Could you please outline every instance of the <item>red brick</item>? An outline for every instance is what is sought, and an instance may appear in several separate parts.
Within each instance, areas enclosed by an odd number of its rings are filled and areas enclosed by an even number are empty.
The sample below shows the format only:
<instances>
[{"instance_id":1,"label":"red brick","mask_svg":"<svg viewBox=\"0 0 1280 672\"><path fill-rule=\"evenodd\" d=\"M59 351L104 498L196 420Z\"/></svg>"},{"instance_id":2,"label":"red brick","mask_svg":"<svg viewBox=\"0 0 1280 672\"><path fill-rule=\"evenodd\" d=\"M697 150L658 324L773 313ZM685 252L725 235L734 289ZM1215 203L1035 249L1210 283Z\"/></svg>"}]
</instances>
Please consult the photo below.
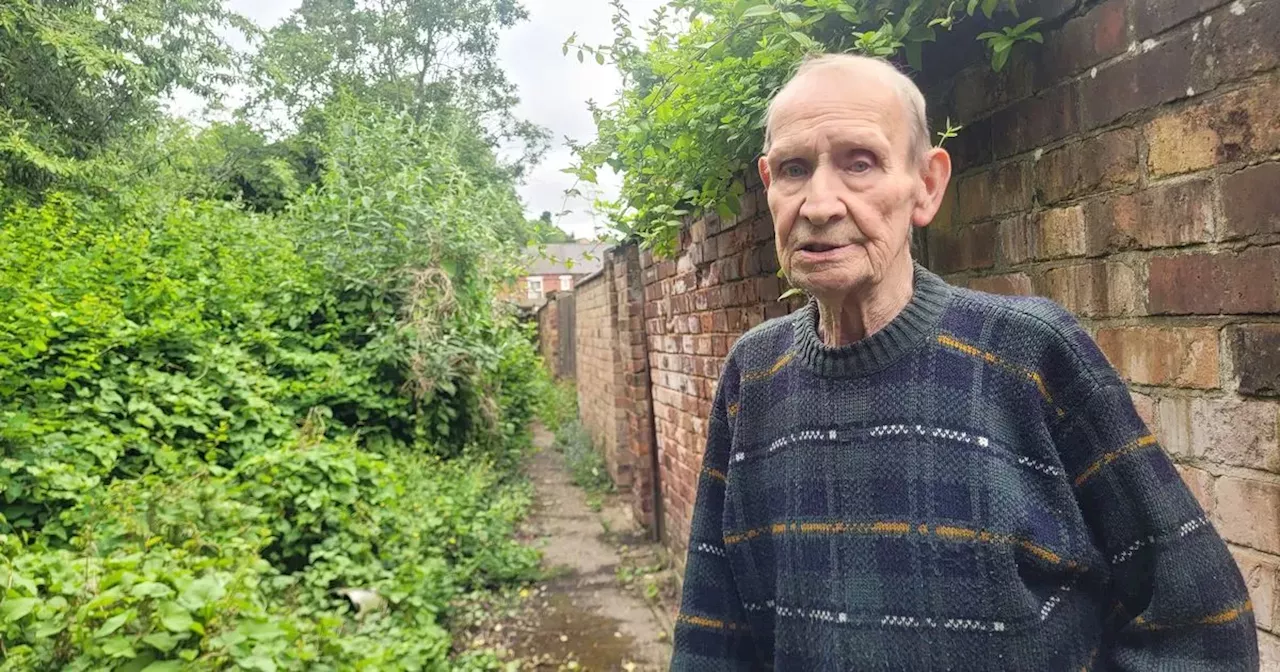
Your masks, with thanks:
<instances>
[{"instance_id":1,"label":"red brick","mask_svg":"<svg viewBox=\"0 0 1280 672\"><path fill-rule=\"evenodd\" d=\"M931 237L929 248L934 267L938 272L945 273L961 270L979 269L989 267L994 264L994 255L997 243L995 223L987 223L964 226L951 231L945 231Z\"/></svg>"},{"instance_id":2,"label":"red brick","mask_svg":"<svg viewBox=\"0 0 1280 672\"><path fill-rule=\"evenodd\" d=\"M1032 225L1033 254L1037 260L1056 259L1081 256L1085 253L1085 227L1083 211L1079 205L1074 207L1045 210L1028 219Z\"/></svg>"},{"instance_id":3,"label":"red brick","mask_svg":"<svg viewBox=\"0 0 1280 672\"><path fill-rule=\"evenodd\" d=\"M1042 203L1049 204L1070 198L1135 183L1138 178L1138 133L1132 129L1123 128L1078 142L1074 142L1047 153L1036 163L1034 171L1035 192Z\"/></svg>"},{"instance_id":4,"label":"red brick","mask_svg":"<svg viewBox=\"0 0 1280 672\"><path fill-rule=\"evenodd\" d=\"M1148 123L1144 130L1148 145L1148 170L1156 177L1203 169L1219 164L1269 155L1280 150L1280 116L1275 113L1275 101L1280 99L1280 77L1272 77L1263 83L1169 112Z\"/></svg>"},{"instance_id":5,"label":"red brick","mask_svg":"<svg viewBox=\"0 0 1280 672\"><path fill-rule=\"evenodd\" d=\"M1280 233L1280 163L1273 162L1255 166L1222 177L1222 200L1224 208L1223 239L1231 239L1260 234L1271 234Z\"/></svg>"},{"instance_id":6,"label":"red brick","mask_svg":"<svg viewBox=\"0 0 1280 672\"><path fill-rule=\"evenodd\" d=\"M1280 12L1276 11L1274 0L1235 0L1228 7L1211 14L1212 19L1198 39L1197 66L1207 69L1217 84L1242 79L1255 73L1273 69L1280 65Z\"/></svg>"},{"instance_id":7,"label":"red brick","mask_svg":"<svg viewBox=\"0 0 1280 672\"><path fill-rule=\"evenodd\" d=\"M1192 57L1194 44L1190 33L1183 33L1149 49L1141 48L1131 57L1105 67L1099 67L1096 76L1089 75L1080 80L1080 97L1082 104L1081 127L1087 130L1107 124L1137 110L1150 108L1187 96L1187 89L1200 90L1208 89L1204 72L1194 70Z\"/></svg>"},{"instance_id":8,"label":"red brick","mask_svg":"<svg viewBox=\"0 0 1280 672\"><path fill-rule=\"evenodd\" d=\"M1280 247L1248 249L1238 253L1203 253L1153 259L1150 263L1149 305L1152 314L1240 314L1280 312Z\"/></svg>"},{"instance_id":9,"label":"red brick","mask_svg":"<svg viewBox=\"0 0 1280 672\"><path fill-rule=\"evenodd\" d=\"M1214 491L1216 504L1213 519L1218 530L1227 541L1272 554L1280 554L1280 484L1256 480L1250 480L1229 476L1223 476L1216 479Z\"/></svg>"},{"instance_id":10,"label":"red brick","mask_svg":"<svg viewBox=\"0 0 1280 672\"><path fill-rule=\"evenodd\" d=\"M1230 329L1230 347L1239 393L1249 395L1280 396L1280 324L1267 324L1263 325L1243 325Z\"/></svg>"},{"instance_id":11,"label":"red brick","mask_svg":"<svg viewBox=\"0 0 1280 672\"><path fill-rule=\"evenodd\" d=\"M1218 330L1210 327L1191 328L1130 327L1099 330L1096 336L1097 343L1115 367L1132 383L1207 389L1218 387L1219 365Z\"/></svg>"},{"instance_id":12,"label":"red brick","mask_svg":"<svg viewBox=\"0 0 1280 672\"><path fill-rule=\"evenodd\" d=\"M1029 216L1017 216L1000 222L998 226L998 247L1002 263L1006 265L1016 265L1024 263L1035 257L1035 251L1033 237L1033 231L1034 227Z\"/></svg>"},{"instance_id":13,"label":"red brick","mask_svg":"<svg viewBox=\"0 0 1280 672\"><path fill-rule=\"evenodd\" d=\"M1024 152L1075 133L1080 129L1080 117L1077 111L1079 103L1079 93L1074 83L1068 83L1056 87L1031 98L1027 98L1004 109L991 117L991 125L995 130L992 135L993 157L1001 158Z\"/></svg>"},{"instance_id":14,"label":"red brick","mask_svg":"<svg viewBox=\"0 0 1280 672\"><path fill-rule=\"evenodd\" d=\"M1130 396L1136 411L1148 428L1158 435L1159 424L1158 411L1158 399L1139 392L1130 391Z\"/></svg>"},{"instance_id":15,"label":"red brick","mask_svg":"<svg viewBox=\"0 0 1280 672\"><path fill-rule=\"evenodd\" d=\"M965 125L955 138L948 140L945 146L953 159L953 174L960 174L977 167L985 165L991 161L994 130L992 118L988 117Z\"/></svg>"},{"instance_id":16,"label":"red brick","mask_svg":"<svg viewBox=\"0 0 1280 672\"><path fill-rule=\"evenodd\" d=\"M974 290L997 294L1010 295L1031 295L1033 291L1029 277L1023 273L1012 273L1008 274L975 278L968 283L969 288Z\"/></svg>"},{"instance_id":17,"label":"red brick","mask_svg":"<svg viewBox=\"0 0 1280 672\"><path fill-rule=\"evenodd\" d=\"M1212 187L1208 180L1196 180L1178 184L1157 186L1134 194L1125 194L1098 198L1087 203L1084 210L1088 231L1088 254L1095 255L1133 249L1146 249L1175 246L1208 241L1213 217L1213 198Z\"/></svg>"},{"instance_id":18,"label":"red brick","mask_svg":"<svg viewBox=\"0 0 1280 672\"><path fill-rule=\"evenodd\" d=\"M1085 14L1069 21L1057 30L1049 31L1045 38L1044 53L1036 59L1040 62L1042 81L1053 83L1124 52L1130 42L1126 14L1129 4L1127 0L1110 0L1092 8Z\"/></svg>"},{"instance_id":19,"label":"red brick","mask_svg":"<svg viewBox=\"0 0 1280 672\"><path fill-rule=\"evenodd\" d=\"M992 216L1012 211L1027 209L1030 205L1030 195L1027 183L1025 163L1011 163L998 168L961 179L958 184L958 216L955 221L959 223L967 223L987 219Z\"/></svg>"},{"instance_id":20,"label":"red brick","mask_svg":"<svg viewBox=\"0 0 1280 672\"><path fill-rule=\"evenodd\" d=\"M1112 317L1139 314L1143 313L1144 297L1134 269L1128 265L1117 262L1099 262L1054 268L1046 271L1040 279L1038 294L1051 298L1079 316L1092 317Z\"/></svg>"},{"instance_id":21,"label":"red brick","mask_svg":"<svg viewBox=\"0 0 1280 672\"><path fill-rule=\"evenodd\" d=\"M1229 0L1161 0L1135 2L1135 15L1134 20L1135 38L1140 41L1154 36L1190 18L1227 2Z\"/></svg>"}]
</instances>

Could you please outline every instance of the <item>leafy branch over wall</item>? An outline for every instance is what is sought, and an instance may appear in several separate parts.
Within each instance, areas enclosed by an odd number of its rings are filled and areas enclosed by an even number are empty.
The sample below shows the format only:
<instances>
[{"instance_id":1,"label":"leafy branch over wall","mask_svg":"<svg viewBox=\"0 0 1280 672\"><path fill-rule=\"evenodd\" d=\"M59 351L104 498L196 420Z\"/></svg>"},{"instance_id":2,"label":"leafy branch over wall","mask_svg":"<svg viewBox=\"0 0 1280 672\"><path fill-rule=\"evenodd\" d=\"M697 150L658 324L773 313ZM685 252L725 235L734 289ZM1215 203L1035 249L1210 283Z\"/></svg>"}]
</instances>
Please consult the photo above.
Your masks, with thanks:
<instances>
[{"instance_id":1,"label":"leafy branch over wall","mask_svg":"<svg viewBox=\"0 0 1280 672\"><path fill-rule=\"evenodd\" d=\"M685 216L714 211L726 219L737 216L746 187L742 180L761 150L767 103L806 54L817 52L855 53L902 60L914 70L922 69L922 45L979 11L989 19L1000 9L1017 16L1016 0L678 0L658 10L646 26L643 47L636 45L632 19L620 0L613 0L615 40L609 45L585 45L572 36L562 46L566 55L573 49L579 62L611 63L622 74L623 86L619 99L607 107L591 106L598 133L594 141L572 145L577 162L565 171L584 183L595 184L600 170L607 167L624 175L619 199L595 204L608 216L615 238L638 241L662 255L672 252ZM1018 41L1043 41L1033 17L1011 28L981 34L995 71L1003 68ZM944 137L954 137L955 128L949 125Z\"/></svg>"}]
</instances>

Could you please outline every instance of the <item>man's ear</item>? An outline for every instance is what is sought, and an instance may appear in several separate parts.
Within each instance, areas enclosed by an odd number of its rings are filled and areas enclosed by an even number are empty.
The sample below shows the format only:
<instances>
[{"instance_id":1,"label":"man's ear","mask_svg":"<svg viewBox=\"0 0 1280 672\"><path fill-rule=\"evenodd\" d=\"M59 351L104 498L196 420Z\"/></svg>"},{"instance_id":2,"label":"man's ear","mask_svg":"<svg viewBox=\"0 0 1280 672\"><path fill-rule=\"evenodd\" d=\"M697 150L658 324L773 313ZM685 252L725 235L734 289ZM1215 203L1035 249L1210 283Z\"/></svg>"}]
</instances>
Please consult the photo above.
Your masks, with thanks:
<instances>
[{"instance_id":1,"label":"man's ear","mask_svg":"<svg viewBox=\"0 0 1280 672\"><path fill-rule=\"evenodd\" d=\"M921 170L921 181L912 215L912 222L915 226L922 227L928 225L936 215L939 210L950 180L952 166L949 154L943 148L933 148L926 153L922 160Z\"/></svg>"},{"instance_id":2,"label":"man's ear","mask_svg":"<svg viewBox=\"0 0 1280 672\"><path fill-rule=\"evenodd\" d=\"M764 155L758 158L757 166L762 183L766 190L769 188L771 181L771 176L767 159Z\"/></svg>"}]
</instances>

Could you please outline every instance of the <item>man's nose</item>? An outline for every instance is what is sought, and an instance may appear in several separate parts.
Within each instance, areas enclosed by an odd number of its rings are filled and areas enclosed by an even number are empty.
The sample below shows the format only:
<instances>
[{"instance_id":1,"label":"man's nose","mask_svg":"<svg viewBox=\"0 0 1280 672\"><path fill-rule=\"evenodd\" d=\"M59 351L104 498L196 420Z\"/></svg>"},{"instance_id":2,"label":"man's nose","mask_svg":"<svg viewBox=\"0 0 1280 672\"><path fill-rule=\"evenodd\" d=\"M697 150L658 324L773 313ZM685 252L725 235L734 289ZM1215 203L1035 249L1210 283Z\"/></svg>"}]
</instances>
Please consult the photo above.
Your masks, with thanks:
<instances>
[{"instance_id":1,"label":"man's nose","mask_svg":"<svg viewBox=\"0 0 1280 672\"><path fill-rule=\"evenodd\" d=\"M842 183L830 165L822 164L815 169L808 182L804 201L798 214L813 225L822 226L840 221L845 215L845 206L839 197Z\"/></svg>"}]
</instances>

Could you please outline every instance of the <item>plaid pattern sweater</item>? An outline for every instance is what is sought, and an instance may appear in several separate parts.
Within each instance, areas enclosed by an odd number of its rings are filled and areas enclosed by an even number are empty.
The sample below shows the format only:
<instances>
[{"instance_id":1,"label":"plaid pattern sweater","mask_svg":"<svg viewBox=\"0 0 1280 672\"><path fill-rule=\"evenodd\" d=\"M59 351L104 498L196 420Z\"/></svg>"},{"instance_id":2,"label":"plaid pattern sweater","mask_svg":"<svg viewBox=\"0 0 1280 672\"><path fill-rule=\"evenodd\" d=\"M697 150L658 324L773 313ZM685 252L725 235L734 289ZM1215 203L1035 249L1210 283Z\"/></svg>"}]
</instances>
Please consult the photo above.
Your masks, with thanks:
<instances>
[{"instance_id":1,"label":"plaid pattern sweater","mask_svg":"<svg viewBox=\"0 0 1280 672\"><path fill-rule=\"evenodd\" d=\"M841 348L826 347L818 337L816 305L765 323L742 336L729 355L716 393L693 517L681 609L676 628L672 670L1258 670L1255 622L1243 580L1223 542L1135 410L1124 383L1074 317L1048 299L999 297L954 287L917 265L913 300L885 329Z\"/></svg>"}]
</instances>

